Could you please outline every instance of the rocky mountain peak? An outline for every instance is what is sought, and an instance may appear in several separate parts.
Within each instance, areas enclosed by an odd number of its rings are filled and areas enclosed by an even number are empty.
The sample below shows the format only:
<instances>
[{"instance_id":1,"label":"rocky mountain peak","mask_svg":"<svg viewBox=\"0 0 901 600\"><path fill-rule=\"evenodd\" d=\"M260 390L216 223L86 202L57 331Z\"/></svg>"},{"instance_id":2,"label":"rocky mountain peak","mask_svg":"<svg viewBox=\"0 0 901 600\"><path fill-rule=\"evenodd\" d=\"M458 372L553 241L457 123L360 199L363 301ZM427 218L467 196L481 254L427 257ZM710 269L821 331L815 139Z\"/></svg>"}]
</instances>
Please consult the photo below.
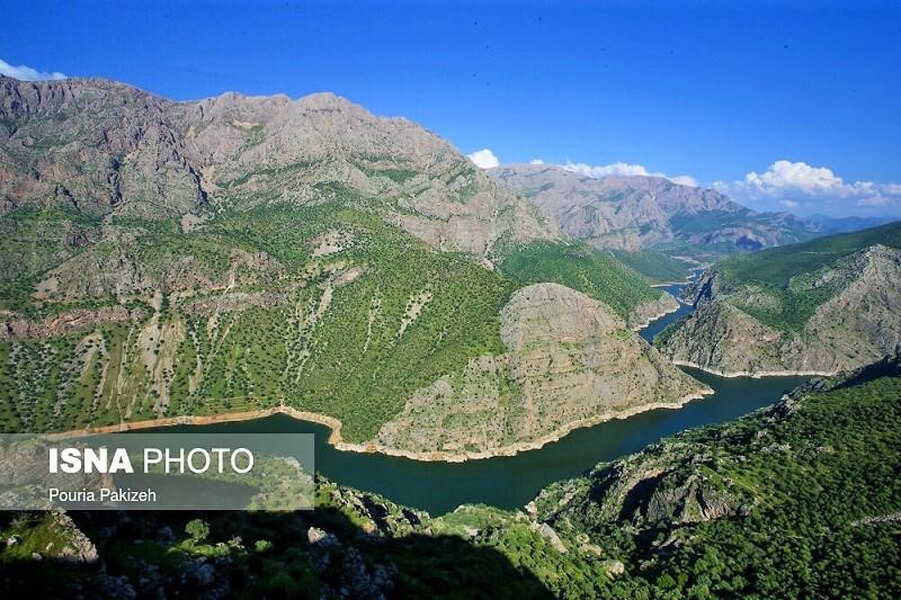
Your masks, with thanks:
<instances>
[{"instance_id":1,"label":"rocky mountain peak","mask_svg":"<svg viewBox=\"0 0 901 600\"><path fill-rule=\"evenodd\" d=\"M593 178L558 166L511 164L488 171L489 176L536 202L547 216L555 221L566 233L600 248L635 251L682 243L681 251L702 255L710 248L719 249L733 244L741 249L757 249L797 240L802 224L783 215L763 215L746 209L715 190L678 184L664 177L634 175L610 175L600 178ZM704 224L699 226L693 216L705 214Z\"/></svg>"},{"instance_id":2,"label":"rocky mountain peak","mask_svg":"<svg viewBox=\"0 0 901 600\"><path fill-rule=\"evenodd\" d=\"M97 79L26 82L3 78L0 82L0 215L23 206L55 206L98 217L112 214L153 219L179 218L222 207L250 209L262 202L304 205L336 196L378 199L387 218L437 248L486 254L501 237L511 241L550 238L554 233L518 196L496 186L449 143L411 121L377 117L359 105L328 91L293 100L284 95L250 96L232 92L200 101L174 102L126 85Z\"/></svg>"}]
</instances>

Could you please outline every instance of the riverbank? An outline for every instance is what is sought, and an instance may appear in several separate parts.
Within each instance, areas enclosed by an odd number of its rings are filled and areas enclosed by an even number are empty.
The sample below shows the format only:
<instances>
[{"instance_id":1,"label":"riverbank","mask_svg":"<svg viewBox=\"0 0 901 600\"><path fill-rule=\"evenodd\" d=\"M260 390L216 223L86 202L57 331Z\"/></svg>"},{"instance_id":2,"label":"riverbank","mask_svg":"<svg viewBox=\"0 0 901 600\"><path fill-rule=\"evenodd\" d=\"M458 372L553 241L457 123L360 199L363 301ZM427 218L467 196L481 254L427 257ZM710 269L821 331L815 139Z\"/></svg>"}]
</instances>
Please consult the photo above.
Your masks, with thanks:
<instances>
[{"instance_id":1,"label":"riverbank","mask_svg":"<svg viewBox=\"0 0 901 600\"><path fill-rule=\"evenodd\" d=\"M694 368L719 377L732 378L746 377L757 379L768 377L784 377L795 376L810 377L815 376L832 377L838 374L840 370L830 372L809 370L811 371L797 371L793 370L773 371L768 370L754 371L722 371L708 367L703 366L690 361L676 360L670 361L677 366L689 367Z\"/></svg>"},{"instance_id":2,"label":"riverbank","mask_svg":"<svg viewBox=\"0 0 901 600\"><path fill-rule=\"evenodd\" d=\"M700 392L689 394L671 402L660 402L637 406L618 411L611 411L569 423L537 439L480 452L454 451L411 452L369 443L358 444L345 442L341 435L342 421L330 416L300 410L286 406L278 406L265 409L205 416L181 416L122 423L115 425L94 427L49 434L47 438L56 440L114 433L121 433L183 425L198 426L255 420L280 414L301 421L307 421L326 426L330 432L327 443L338 450L366 454L379 454L423 462L439 462L456 463L500 457L511 457L523 452L540 449L549 444L557 442L574 430L591 427L610 421L626 419L645 412L663 409L675 410L694 400L699 400L715 393L713 389L707 387Z\"/></svg>"},{"instance_id":3,"label":"riverbank","mask_svg":"<svg viewBox=\"0 0 901 600\"><path fill-rule=\"evenodd\" d=\"M661 318L678 311L682 303L680 299L667 292L663 292L675 301L675 305L668 305L659 312L645 317L638 323L631 326L631 330L634 332L639 332L648 327L653 323Z\"/></svg>"}]
</instances>

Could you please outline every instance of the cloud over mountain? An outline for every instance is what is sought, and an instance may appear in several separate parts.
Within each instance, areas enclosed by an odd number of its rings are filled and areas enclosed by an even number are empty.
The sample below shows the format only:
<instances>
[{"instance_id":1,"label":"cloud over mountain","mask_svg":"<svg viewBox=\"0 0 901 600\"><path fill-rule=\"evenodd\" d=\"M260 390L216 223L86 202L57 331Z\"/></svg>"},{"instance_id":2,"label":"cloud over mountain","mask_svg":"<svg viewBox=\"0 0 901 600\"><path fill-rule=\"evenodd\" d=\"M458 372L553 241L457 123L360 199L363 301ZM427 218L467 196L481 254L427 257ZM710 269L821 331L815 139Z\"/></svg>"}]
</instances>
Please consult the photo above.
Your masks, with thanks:
<instances>
[{"instance_id":1,"label":"cloud over mountain","mask_svg":"<svg viewBox=\"0 0 901 600\"><path fill-rule=\"evenodd\" d=\"M697 182L695 178L687 175L671 176L658 172L649 172L643 165L620 162L616 162L611 164L594 166L583 163L575 163L568 161L561 167L567 170L580 173L586 176L597 179L601 178L608 175L631 175L664 177L678 184L692 186L698 186Z\"/></svg>"},{"instance_id":2,"label":"cloud over mountain","mask_svg":"<svg viewBox=\"0 0 901 600\"><path fill-rule=\"evenodd\" d=\"M866 181L847 182L830 168L823 166L814 166L802 161L776 160L762 174L755 171L748 172L743 180L731 182L715 182L713 187L719 191L729 194L742 201L760 208L770 209L779 207L803 213L824 212L836 215L849 214L862 211L901 215L901 184Z\"/></svg>"},{"instance_id":3,"label":"cloud over mountain","mask_svg":"<svg viewBox=\"0 0 901 600\"><path fill-rule=\"evenodd\" d=\"M67 77L64 73L56 72L42 72L30 67L23 65L14 66L0 59L0 74L17 79L25 81L54 80L66 79Z\"/></svg>"},{"instance_id":4,"label":"cloud over mountain","mask_svg":"<svg viewBox=\"0 0 901 600\"><path fill-rule=\"evenodd\" d=\"M484 169L488 169L496 167L500 164L498 159L490 149L486 148L467 155L468 158L480 168Z\"/></svg>"}]
</instances>

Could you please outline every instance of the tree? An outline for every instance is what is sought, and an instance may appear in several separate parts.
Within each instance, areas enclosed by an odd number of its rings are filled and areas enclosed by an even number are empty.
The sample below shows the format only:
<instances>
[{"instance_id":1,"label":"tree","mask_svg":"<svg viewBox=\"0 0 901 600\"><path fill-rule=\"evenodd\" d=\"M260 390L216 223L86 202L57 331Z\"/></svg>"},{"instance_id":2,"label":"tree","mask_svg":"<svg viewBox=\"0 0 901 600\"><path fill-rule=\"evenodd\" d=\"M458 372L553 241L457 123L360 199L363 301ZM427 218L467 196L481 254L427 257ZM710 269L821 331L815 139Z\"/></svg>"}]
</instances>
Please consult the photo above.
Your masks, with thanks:
<instances>
[{"instance_id":1,"label":"tree","mask_svg":"<svg viewBox=\"0 0 901 600\"><path fill-rule=\"evenodd\" d=\"M185 527L185 531L192 539L195 543L203 542L209 535L210 531L209 525L201 519L194 519L187 523Z\"/></svg>"}]
</instances>

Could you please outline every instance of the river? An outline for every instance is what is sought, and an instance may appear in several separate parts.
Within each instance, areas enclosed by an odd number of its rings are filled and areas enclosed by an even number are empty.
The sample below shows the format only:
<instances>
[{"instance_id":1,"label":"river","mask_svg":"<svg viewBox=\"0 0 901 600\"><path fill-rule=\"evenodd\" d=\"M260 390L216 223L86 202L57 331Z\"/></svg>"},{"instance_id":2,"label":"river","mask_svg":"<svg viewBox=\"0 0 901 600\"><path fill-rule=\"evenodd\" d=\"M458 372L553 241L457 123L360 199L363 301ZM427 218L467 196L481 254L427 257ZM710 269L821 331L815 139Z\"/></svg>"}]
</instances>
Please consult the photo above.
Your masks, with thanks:
<instances>
[{"instance_id":1,"label":"river","mask_svg":"<svg viewBox=\"0 0 901 600\"><path fill-rule=\"evenodd\" d=\"M519 508L532 499L541 488L554 481L579 475L599 462L613 460L688 428L731 420L777 401L786 392L806 381L808 377L724 378L686 367L685 371L714 389L716 394L689 403L677 410L656 410L574 431L557 442L510 457L502 457L458 463L424 462L382 455L339 451L326 443L330 431L324 426L280 415L249 421L196 426L174 426L159 430L171 432L258 432L287 433L306 432L315 434L315 470L334 482L383 495L395 502L425 510L434 515L443 514L464 503L481 503L507 509ZM639 333L649 341L670 322L692 311L688 305L682 305L678 311L653 322ZM678 297L681 284L662 288Z\"/></svg>"}]
</instances>

